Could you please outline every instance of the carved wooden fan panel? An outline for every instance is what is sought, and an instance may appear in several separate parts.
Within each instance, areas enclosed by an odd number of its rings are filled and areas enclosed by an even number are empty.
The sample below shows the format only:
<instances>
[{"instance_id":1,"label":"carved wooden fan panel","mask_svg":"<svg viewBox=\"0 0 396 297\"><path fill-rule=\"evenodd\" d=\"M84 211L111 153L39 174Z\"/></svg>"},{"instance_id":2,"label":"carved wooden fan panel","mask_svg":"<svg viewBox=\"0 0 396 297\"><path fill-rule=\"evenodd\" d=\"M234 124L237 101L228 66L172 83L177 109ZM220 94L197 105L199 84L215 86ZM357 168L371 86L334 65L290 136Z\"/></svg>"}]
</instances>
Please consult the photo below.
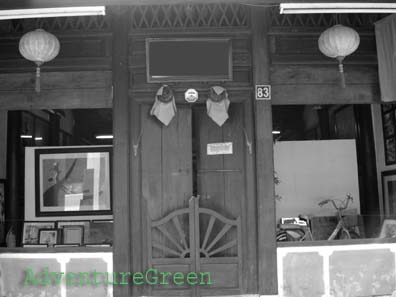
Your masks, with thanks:
<instances>
[{"instance_id":1,"label":"carved wooden fan panel","mask_svg":"<svg viewBox=\"0 0 396 297\"><path fill-rule=\"evenodd\" d=\"M180 271L211 272L214 285L197 287L167 288L166 294L174 294L168 290L180 291L176 294L182 294L181 290L190 290L195 293L191 296L198 296L202 293L209 294L215 290L232 294L241 292L242 280L241 224L240 218L232 219L227 218L213 210L199 207L199 198L191 197L188 208L178 209L158 220L148 220L148 265L162 271ZM157 294L164 296L164 288L153 288L153 295Z\"/></svg>"}]
</instances>

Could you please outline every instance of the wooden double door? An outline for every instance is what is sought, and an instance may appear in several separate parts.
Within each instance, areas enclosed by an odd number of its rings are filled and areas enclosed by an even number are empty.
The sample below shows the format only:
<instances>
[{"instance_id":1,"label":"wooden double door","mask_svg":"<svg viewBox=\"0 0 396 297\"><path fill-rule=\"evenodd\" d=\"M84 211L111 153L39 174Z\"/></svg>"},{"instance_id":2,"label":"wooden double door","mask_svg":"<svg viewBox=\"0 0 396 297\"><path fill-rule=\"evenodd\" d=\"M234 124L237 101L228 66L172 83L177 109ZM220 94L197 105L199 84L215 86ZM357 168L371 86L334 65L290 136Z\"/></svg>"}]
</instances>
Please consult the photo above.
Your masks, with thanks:
<instances>
[{"instance_id":1,"label":"wooden double door","mask_svg":"<svg viewBox=\"0 0 396 297\"><path fill-rule=\"evenodd\" d=\"M213 284L200 289L195 286L147 286L144 293L153 296L183 296L226 295L256 292L256 213L254 189L254 168L252 146L252 126L250 114L250 103L231 103L229 111L229 118L221 128L207 116L205 106L178 105L176 115L168 126L164 126L155 118L149 115L150 106L142 104L139 109L139 131L138 148L135 152L140 164L139 184L142 238L137 242L132 237L133 247L139 245L143 270L155 266L162 270L187 272L199 268L201 272L206 270L211 273ZM168 220L170 225L163 224L162 231L152 231L153 223L157 224L176 211L189 209L192 196L198 197L196 207L212 211L226 220L239 221L240 235L236 246L233 242L238 236L238 231L231 228L224 233L224 224L206 215L192 223L189 213L179 217L180 228L176 227L174 220ZM206 244L214 240L220 233L221 237L213 244L212 249L221 248L220 252L210 257L201 251L182 255L173 253L184 246L178 229L182 230L188 247L196 246L199 250L206 238ZM208 144L232 142L232 154L207 155ZM235 265L230 265L231 257Z\"/></svg>"}]
</instances>

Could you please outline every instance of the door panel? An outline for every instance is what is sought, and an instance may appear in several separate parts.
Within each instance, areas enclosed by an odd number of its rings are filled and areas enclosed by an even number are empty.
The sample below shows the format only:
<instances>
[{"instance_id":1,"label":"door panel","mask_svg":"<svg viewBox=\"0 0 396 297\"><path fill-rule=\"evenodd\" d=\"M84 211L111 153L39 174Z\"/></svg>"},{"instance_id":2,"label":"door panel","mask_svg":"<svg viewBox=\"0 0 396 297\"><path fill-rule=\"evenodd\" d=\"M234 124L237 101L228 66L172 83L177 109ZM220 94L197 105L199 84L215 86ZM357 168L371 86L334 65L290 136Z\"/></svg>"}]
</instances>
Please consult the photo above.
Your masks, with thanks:
<instances>
[{"instance_id":1,"label":"door panel","mask_svg":"<svg viewBox=\"0 0 396 297\"><path fill-rule=\"evenodd\" d=\"M141 145L142 163L142 197L147 204L148 215L153 219L158 219L173 210L186 206L192 194L192 176L191 109L189 108L178 107L177 113L171 122L167 127L162 124L149 114L150 107L145 105L142 109L142 141Z\"/></svg>"},{"instance_id":2,"label":"door panel","mask_svg":"<svg viewBox=\"0 0 396 297\"><path fill-rule=\"evenodd\" d=\"M235 103L230 105L228 121L220 127L208 117L205 106L179 106L175 117L167 127L149 115L150 106L141 106L141 125L142 129L141 150L141 185L143 236L143 268L155 267L162 271L183 270L210 272L216 282L213 286L167 287L147 287L144 295L161 296L189 296L232 295L246 292L246 272L253 264L242 261L248 257L246 252L247 244L255 244L253 228L246 228L246 208L248 204L246 185L246 159L253 157L248 154L246 147L245 126L245 103ZM162 219L177 210L188 208L193 189L200 198L195 207L213 210L223 217L232 220L238 220L238 228L231 228L222 234L225 223L220 220L214 221L206 212L195 216L192 224L191 216L186 214L178 216L179 223L169 220L160 230L155 224L163 223ZM207 143L233 142L233 153L229 155L207 155ZM174 250L180 250L181 239L184 235L192 254L181 256ZM219 253L207 254L220 248ZM217 242L210 247L210 251L206 249L212 242ZM255 197L249 197L251 204ZM177 226L180 222L180 231Z\"/></svg>"},{"instance_id":3,"label":"door panel","mask_svg":"<svg viewBox=\"0 0 396 297\"><path fill-rule=\"evenodd\" d=\"M231 104L229 111L229 118L221 128L208 117L204 108L198 109L194 115L195 123L194 127L197 137L197 192L201 197L200 206L212 209L228 217L237 217L243 215L245 196L244 164L245 150L245 146L243 128L243 104ZM233 142L233 154L227 155L207 155L207 143ZM232 255L236 253L235 249L224 250L224 255ZM234 234L227 234L223 241L229 240ZM207 222L203 221L200 229L204 229ZM218 226L213 226L216 232L220 231Z\"/></svg>"}]
</instances>

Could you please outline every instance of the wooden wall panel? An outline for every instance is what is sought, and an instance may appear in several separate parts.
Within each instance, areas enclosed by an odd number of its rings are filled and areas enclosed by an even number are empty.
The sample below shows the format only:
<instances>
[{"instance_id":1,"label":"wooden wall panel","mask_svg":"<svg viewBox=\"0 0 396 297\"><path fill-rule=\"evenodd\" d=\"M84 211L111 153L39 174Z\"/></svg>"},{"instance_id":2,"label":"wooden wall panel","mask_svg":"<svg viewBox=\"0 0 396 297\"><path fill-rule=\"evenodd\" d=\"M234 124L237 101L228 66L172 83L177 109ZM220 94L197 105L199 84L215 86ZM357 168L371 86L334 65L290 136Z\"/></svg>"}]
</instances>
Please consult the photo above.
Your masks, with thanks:
<instances>
[{"instance_id":1,"label":"wooden wall panel","mask_svg":"<svg viewBox=\"0 0 396 297\"><path fill-rule=\"evenodd\" d=\"M111 70L111 55L112 37L111 33L99 33L95 34L87 32L75 34L54 33L58 38L60 42L60 51L58 56L53 60L43 65L43 70L57 71L70 70ZM30 72L34 73L35 69L35 64L24 59L20 54L18 49L18 45L21 35L17 35L7 38L0 36L0 46L2 50L0 53L0 70L3 72Z\"/></svg>"}]
</instances>

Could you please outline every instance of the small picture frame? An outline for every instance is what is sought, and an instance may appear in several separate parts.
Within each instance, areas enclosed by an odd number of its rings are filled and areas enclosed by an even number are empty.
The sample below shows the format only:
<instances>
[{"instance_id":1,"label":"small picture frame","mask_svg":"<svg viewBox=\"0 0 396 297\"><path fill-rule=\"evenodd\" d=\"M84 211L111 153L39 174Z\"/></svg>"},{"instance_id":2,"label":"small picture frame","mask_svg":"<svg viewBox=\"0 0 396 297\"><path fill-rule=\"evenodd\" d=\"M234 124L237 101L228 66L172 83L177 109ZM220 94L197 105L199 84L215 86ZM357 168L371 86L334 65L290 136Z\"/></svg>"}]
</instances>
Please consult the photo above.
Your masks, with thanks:
<instances>
[{"instance_id":1,"label":"small picture frame","mask_svg":"<svg viewBox=\"0 0 396 297\"><path fill-rule=\"evenodd\" d=\"M113 225L113 221L111 220L93 220L90 225L90 229L89 242L84 242L87 244L108 244L112 245L113 241L113 232L114 234Z\"/></svg>"},{"instance_id":2,"label":"small picture frame","mask_svg":"<svg viewBox=\"0 0 396 297\"><path fill-rule=\"evenodd\" d=\"M56 229L39 229L39 244L46 244L51 247L57 244L58 238L58 230Z\"/></svg>"},{"instance_id":3,"label":"small picture frame","mask_svg":"<svg viewBox=\"0 0 396 297\"><path fill-rule=\"evenodd\" d=\"M68 226L63 226L62 231L62 239L63 237L62 244L66 245L71 244L75 245L75 244L79 245L83 245L84 233L84 228L83 226L73 225L66 225Z\"/></svg>"},{"instance_id":4,"label":"small picture frame","mask_svg":"<svg viewBox=\"0 0 396 297\"><path fill-rule=\"evenodd\" d=\"M35 245L39 244L39 230L42 229L53 229L55 228L55 224L54 222L42 221L39 222L35 221L28 221L24 222L23 230L22 243L24 245Z\"/></svg>"},{"instance_id":5,"label":"small picture frame","mask_svg":"<svg viewBox=\"0 0 396 297\"><path fill-rule=\"evenodd\" d=\"M84 220L80 220L78 221L57 221L56 225L59 230L62 230L64 226L82 226L84 230L83 234L84 238L83 239L83 243L87 243L89 242L90 228L90 222L89 220L83 221Z\"/></svg>"},{"instance_id":6,"label":"small picture frame","mask_svg":"<svg viewBox=\"0 0 396 297\"><path fill-rule=\"evenodd\" d=\"M379 238L396 238L396 220L390 219L385 219L383 222L380 233Z\"/></svg>"}]
</instances>

